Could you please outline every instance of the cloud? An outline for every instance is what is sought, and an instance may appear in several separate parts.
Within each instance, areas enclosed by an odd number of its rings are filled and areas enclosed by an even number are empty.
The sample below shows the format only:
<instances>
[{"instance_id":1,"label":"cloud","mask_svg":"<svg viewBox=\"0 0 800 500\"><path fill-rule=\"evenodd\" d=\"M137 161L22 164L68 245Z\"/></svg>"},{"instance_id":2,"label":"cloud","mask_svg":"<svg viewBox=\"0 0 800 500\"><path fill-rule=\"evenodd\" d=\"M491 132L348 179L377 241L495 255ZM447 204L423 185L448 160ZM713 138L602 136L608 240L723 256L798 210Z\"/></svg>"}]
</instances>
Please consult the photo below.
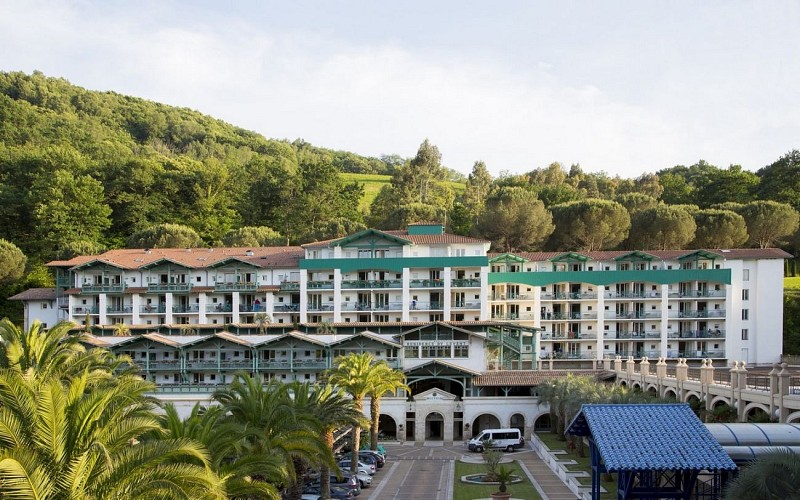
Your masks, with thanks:
<instances>
[{"instance_id":1,"label":"cloud","mask_svg":"<svg viewBox=\"0 0 800 500\"><path fill-rule=\"evenodd\" d=\"M62 76L88 88L121 92L195 109L270 137L306 140L316 145L371 155L390 153L411 156L426 137L439 147L446 165L467 173L475 160L484 160L495 175L501 171L524 172L558 160L567 165L579 161L586 171L602 170L627 177L703 158L722 167L734 161L751 168L763 166L793 146L800 117L757 93L757 74L731 79L720 66L708 78L688 78L675 53L661 63L638 58L635 44L614 42L614 54L604 53L603 39L578 57L565 53L561 59L508 57L493 50L465 51L456 44L424 45L391 38L355 41L328 30L267 26L255 14L250 18L221 11L182 11L179 4L145 3L134 8L124 4L7 2L0 10L0 44L6 48L6 70L41 70L51 76ZM797 90L781 85L781 78L797 74L796 66L785 65L769 80L770 95L785 103L796 102ZM687 52L686 65L696 72L698 63L714 66L713 60L695 60ZM573 64L593 58L583 73ZM646 70L638 76L634 66L639 60Z\"/></svg>"}]
</instances>

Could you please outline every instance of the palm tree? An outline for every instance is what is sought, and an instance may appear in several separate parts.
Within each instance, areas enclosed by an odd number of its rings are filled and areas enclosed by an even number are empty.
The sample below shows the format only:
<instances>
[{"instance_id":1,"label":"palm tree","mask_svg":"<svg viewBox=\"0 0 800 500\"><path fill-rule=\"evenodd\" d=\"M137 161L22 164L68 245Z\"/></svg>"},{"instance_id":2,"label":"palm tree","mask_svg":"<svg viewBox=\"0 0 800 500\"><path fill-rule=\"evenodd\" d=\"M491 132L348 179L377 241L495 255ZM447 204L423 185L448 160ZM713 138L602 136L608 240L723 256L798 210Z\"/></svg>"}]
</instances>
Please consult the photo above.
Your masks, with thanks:
<instances>
[{"instance_id":1,"label":"palm tree","mask_svg":"<svg viewBox=\"0 0 800 500\"><path fill-rule=\"evenodd\" d=\"M314 463L326 462L333 465L333 458L322 438L323 426L316 417L301 405L295 404L289 385L273 382L265 386L257 379L244 374L237 374L229 387L215 391L213 397L230 415L231 419L241 425L244 430L243 438L251 450L260 453L269 454L279 459L290 485L295 479L294 461L298 459Z\"/></svg>"},{"instance_id":2,"label":"palm tree","mask_svg":"<svg viewBox=\"0 0 800 500\"><path fill-rule=\"evenodd\" d=\"M317 334L336 334L336 328L329 322L322 322L317 324L316 331Z\"/></svg>"},{"instance_id":3,"label":"palm tree","mask_svg":"<svg viewBox=\"0 0 800 500\"><path fill-rule=\"evenodd\" d=\"M743 468L738 475L725 489L725 498L729 499L744 500L779 499L800 498L800 457L787 449L780 449L775 451L758 456L751 464Z\"/></svg>"},{"instance_id":4,"label":"palm tree","mask_svg":"<svg viewBox=\"0 0 800 500\"><path fill-rule=\"evenodd\" d=\"M353 353L346 356L340 357L335 360L335 366L328 371L328 378L329 382L340 387L350 394L358 412L363 413L363 399L371 392L376 380L376 366L374 357L368 353ZM356 476L358 464L358 453L360 446L361 425L357 424L352 427L352 450L351 473Z\"/></svg>"},{"instance_id":5,"label":"palm tree","mask_svg":"<svg viewBox=\"0 0 800 500\"><path fill-rule=\"evenodd\" d=\"M406 383L406 379L403 371L392 369L385 361L381 361L375 365L375 371L374 382L370 392L370 417L371 421L370 434L370 449L374 451L378 450L378 436L381 398L388 393L394 394L401 389L410 393L411 389Z\"/></svg>"},{"instance_id":6,"label":"palm tree","mask_svg":"<svg viewBox=\"0 0 800 500\"><path fill-rule=\"evenodd\" d=\"M258 332L262 335L266 333L266 326L272 322L272 318L269 314L261 312L254 315L254 321L258 328Z\"/></svg>"},{"instance_id":7,"label":"palm tree","mask_svg":"<svg viewBox=\"0 0 800 500\"><path fill-rule=\"evenodd\" d=\"M117 323L114 327L113 332L114 336L125 336L130 334L130 327L124 323Z\"/></svg>"},{"instance_id":8,"label":"palm tree","mask_svg":"<svg viewBox=\"0 0 800 500\"><path fill-rule=\"evenodd\" d=\"M284 483L287 479L283 464L277 456L261 452L246 443L244 430L238 422L226 418L225 409L219 406L205 408L196 403L188 417L181 419L173 405L169 404L164 407L165 413L160 419L168 437L173 439L188 438L201 443L208 449L210 457L210 465L223 482L227 496L235 498L280 499L280 492L275 485Z\"/></svg>"},{"instance_id":9,"label":"palm tree","mask_svg":"<svg viewBox=\"0 0 800 500\"><path fill-rule=\"evenodd\" d=\"M335 431L343 427L360 424L365 420L363 414L357 410L352 399L345 394L341 389L330 384L322 386L296 382L292 387L295 404L306 409L318 418L323 427L323 439L332 456L335 443L334 438ZM326 498L330 489L330 468L328 463L322 462L320 466L320 478L322 495Z\"/></svg>"},{"instance_id":10,"label":"palm tree","mask_svg":"<svg viewBox=\"0 0 800 500\"><path fill-rule=\"evenodd\" d=\"M105 349L86 349L82 343L86 338L82 332L72 332L73 324L68 322L61 322L48 329L44 328L41 322L35 321L27 331L23 331L6 318L0 321L0 367L22 373L31 371L41 378L57 376L66 381L86 370L98 370L108 373L122 370L126 364L136 370L135 365L126 357L113 355Z\"/></svg>"},{"instance_id":11,"label":"palm tree","mask_svg":"<svg viewBox=\"0 0 800 500\"><path fill-rule=\"evenodd\" d=\"M72 376L69 384L64 384L59 374L44 370L45 376L33 369L24 372L3 368L0 372L0 480L4 498L94 498L117 499L140 498L225 498L217 476L208 468L207 453L202 445L187 439L162 439L158 418L154 412L156 402L144 394L154 387L135 375L125 374L120 376L86 369L80 374Z\"/></svg>"}]
</instances>

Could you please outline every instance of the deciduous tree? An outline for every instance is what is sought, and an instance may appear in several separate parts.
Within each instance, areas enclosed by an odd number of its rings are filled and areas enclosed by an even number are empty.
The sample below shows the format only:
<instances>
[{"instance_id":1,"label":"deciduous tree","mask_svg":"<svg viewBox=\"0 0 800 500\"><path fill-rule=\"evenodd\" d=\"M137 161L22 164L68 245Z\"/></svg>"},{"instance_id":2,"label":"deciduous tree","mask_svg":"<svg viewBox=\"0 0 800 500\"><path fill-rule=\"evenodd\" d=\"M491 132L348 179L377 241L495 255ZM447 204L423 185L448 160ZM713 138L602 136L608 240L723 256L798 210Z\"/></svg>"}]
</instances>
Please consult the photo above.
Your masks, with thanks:
<instances>
[{"instance_id":1,"label":"deciduous tree","mask_svg":"<svg viewBox=\"0 0 800 500\"><path fill-rule=\"evenodd\" d=\"M177 224L159 224L134 233L130 236L127 243L128 248L196 248L202 246L202 240L195 230L188 226Z\"/></svg>"},{"instance_id":2,"label":"deciduous tree","mask_svg":"<svg viewBox=\"0 0 800 500\"><path fill-rule=\"evenodd\" d=\"M6 283L18 280L23 276L27 259L21 250L17 246L10 242L0 238L0 283Z\"/></svg>"},{"instance_id":3,"label":"deciduous tree","mask_svg":"<svg viewBox=\"0 0 800 500\"><path fill-rule=\"evenodd\" d=\"M687 210L666 205L662 205L655 208L648 209L638 213L632 218L631 235L629 242L631 248L658 250L679 249L685 248L695 237L696 225L693 217Z\"/></svg>"},{"instance_id":4,"label":"deciduous tree","mask_svg":"<svg viewBox=\"0 0 800 500\"><path fill-rule=\"evenodd\" d=\"M797 211L790 205L773 201L756 201L742 206L740 213L744 218L747 224L750 244L761 248L774 246L791 237L798 228L799 215Z\"/></svg>"}]
</instances>

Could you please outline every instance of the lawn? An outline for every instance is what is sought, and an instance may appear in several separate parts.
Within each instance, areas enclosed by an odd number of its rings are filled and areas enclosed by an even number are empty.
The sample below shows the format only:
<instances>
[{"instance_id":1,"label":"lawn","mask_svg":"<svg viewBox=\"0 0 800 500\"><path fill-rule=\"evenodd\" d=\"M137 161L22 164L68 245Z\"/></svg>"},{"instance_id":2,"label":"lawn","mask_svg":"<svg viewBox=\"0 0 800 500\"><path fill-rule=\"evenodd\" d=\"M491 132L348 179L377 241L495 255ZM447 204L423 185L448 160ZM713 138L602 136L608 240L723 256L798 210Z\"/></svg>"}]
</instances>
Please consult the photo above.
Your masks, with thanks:
<instances>
[{"instance_id":1,"label":"lawn","mask_svg":"<svg viewBox=\"0 0 800 500\"><path fill-rule=\"evenodd\" d=\"M487 470L483 464L478 464L466 463L456 460L455 465L454 500L473 500L479 498L489 498L491 493L497 491L497 485L475 485L461 482L460 477L470 474L483 473ZM516 472L523 480L523 482L508 485L507 491L511 493L513 498L521 498L533 500L537 499L541 499L541 497L522 470L516 461L511 464L505 464L506 467L513 468Z\"/></svg>"},{"instance_id":2,"label":"lawn","mask_svg":"<svg viewBox=\"0 0 800 500\"><path fill-rule=\"evenodd\" d=\"M563 460L574 460L578 464L566 466L568 471L585 471L591 475L591 467L588 447L585 447L586 457L579 457L577 452L570 451L566 454L561 456ZM558 440L555 434L548 432L537 432L536 436L540 439L552 450L562 450L567 451L567 442ZM617 497L615 493L617 484L616 481L616 475L612 475L613 481L602 481L600 485L608 491L600 495L602 499L613 499ZM591 486L591 476L578 478L578 480L582 485Z\"/></svg>"},{"instance_id":3,"label":"lawn","mask_svg":"<svg viewBox=\"0 0 800 500\"><path fill-rule=\"evenodd\" d=\"M784 288L786 293L796 294L800 294L800 277L784 277Z\"/></svg>"},{"instance_id":4,"label":"lawn","mask_svg":"<svg viewBox=\"0 0 800 500\"><path fill-rule=\"evenodd\" d=\"M360 210L368 209L371 204L384 185L389 185L392 177L389 175L369 174L341 173L340 175L343 180L348 183L355 181L362 185L364 189L364 194L360 201L359 206ZM462 194L465 188L465 183L453 182L445 182L452 189L455 194Z\"/></svg>"}]
</instances>

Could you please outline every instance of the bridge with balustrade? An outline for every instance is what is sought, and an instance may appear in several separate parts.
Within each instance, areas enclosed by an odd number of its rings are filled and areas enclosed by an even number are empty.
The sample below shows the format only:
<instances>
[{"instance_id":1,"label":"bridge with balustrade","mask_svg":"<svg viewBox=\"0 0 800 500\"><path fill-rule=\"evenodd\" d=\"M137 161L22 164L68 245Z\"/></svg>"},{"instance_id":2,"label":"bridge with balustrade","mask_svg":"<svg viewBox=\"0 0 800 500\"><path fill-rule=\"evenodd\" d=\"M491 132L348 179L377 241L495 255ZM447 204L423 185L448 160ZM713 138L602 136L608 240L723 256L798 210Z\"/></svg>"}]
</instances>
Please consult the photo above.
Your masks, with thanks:
<instances>
[{"instance_id":1,"label":"bridge with balustrade","mask_svg":"<svg viewBox=\"0 0 800 500\"><path fill-rule=\"evenodd\" d=\"M709 412L720 405L726 404L735 409L738 421L745 422L760 411L769 415L771 420L786 423L800 422L800 376L790 370L787 363L775 363L770 370L755 367L747 368L744 362L735 361L732 367L716 368L711 359L703 359L699 367L688 365L685 358L678 359L676 363L667 363L663 357L653 364L646 357L637 362L631 356L624 360L618 357L602 361L606 370L612 370L616 375L616 383L648 392L661 397L684 402L700 401Z\"/></svg>"}]
</instances>

